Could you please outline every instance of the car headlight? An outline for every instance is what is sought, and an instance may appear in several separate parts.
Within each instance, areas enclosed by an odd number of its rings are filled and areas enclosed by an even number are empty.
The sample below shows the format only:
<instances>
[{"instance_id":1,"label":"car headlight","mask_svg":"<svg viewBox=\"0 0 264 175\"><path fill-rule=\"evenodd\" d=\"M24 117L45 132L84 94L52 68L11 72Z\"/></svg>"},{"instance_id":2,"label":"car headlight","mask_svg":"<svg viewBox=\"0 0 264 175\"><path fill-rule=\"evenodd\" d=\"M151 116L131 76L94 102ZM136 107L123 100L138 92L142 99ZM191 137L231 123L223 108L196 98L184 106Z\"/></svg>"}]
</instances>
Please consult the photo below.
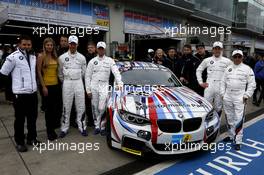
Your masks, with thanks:
<instances>
[{"instance_id":1,"label":"car headlight","mask_svg":"<svg viewBox=\"0 0 264 175\"><path fill-rule=\"evenodd\" d=\"M119 112L121 119L129 123L137 125L145 125L150 124L150 120L139 115L133 114L123 110L119 110Z\"/></svg>"},{"instance_id":2,"label":"car headlight","mask_svg":"<svg viewBox=\"0 0 264 175\"><path fill-rule=\"evenodd\" d=\"M214 119L215 115L215 113L214 109L210 111L207 115L205 119L208 123L209 122Z\"/></svg>"}]
</instances>

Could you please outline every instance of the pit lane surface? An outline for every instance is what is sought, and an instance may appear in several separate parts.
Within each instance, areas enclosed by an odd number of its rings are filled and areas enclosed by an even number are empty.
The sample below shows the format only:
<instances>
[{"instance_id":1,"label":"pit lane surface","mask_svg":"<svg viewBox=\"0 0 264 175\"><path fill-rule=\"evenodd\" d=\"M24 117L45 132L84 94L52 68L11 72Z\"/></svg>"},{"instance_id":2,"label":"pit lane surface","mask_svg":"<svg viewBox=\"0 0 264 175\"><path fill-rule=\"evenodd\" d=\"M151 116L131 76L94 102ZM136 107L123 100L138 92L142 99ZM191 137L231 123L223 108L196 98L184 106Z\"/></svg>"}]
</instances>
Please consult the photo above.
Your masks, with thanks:
<instances>
[{"instance_id":1,"label":"pit lane surface","mask_svg":"<svg viewBox=\"0 0 264 175\"><path fill-rule=\"evenodd\" d=\"M158 175L194 175L198 174L211 175L218 175L222 174L235 175L246 175L250 174L255 175L263 175L264 167L263 168L264 158L264 132L263 128L264 124L264 114L263 114L252 120L245 123L244 137L241 150L237 151L232 148L230 149L218 149L215 153L214 151L210 152L211 151L197 153L196 155L190 159L185 159L181 161L176 162L168 161L166 163L158 164L135 175L153 174ZM227 144L219 140L218 144ZM222 138L227 134L223 134L219 137Z\"/></svg>"},{"instance_id":2,"label":"pit lane surface","mask_svg":"<svg viewBox=\"0 0 264 175\"><path fill-rule=\"evenodd\" d=\"M43 175L47 174L52 175L64 174L62 175L83 174L89 175L100 174L112 174L116 175L120 174L125 175L132 174L144 171L151 167L156 166L167 165L168 161L174 164L176 162L193 158L194 156L197 157L202 153L195 153L173 156L166 156L150 155L145 158L132 155L121 151L112 150L107 147L105 138L100 136L92 136L92 128L89 128L89 136L86 138L82 137L75 128L71 128L69 134L63 139L59 139L57 142L72 144L71 143L79 144L77 143L89 143L89 149L95 149L94 143L99 143L99 150L81 151L62 150L44 151L41 154L38 150L33 150L33 147L29 147L29 151L26 153L18 153L15 148L13 133L13 122L14 118L13 107L3 102L4 100L4 94L0 92L0 174L3 175ZM47 143L46 136L44 115L43 113L39 113L37 124L38 134L38 138L45 143ZM247 113L252 113L245 118L248 120L257 116L264 112L264 109L254 107L249 105ZM154 173L146 173L150 175ZM223 130L226 127L222 127Z\"/></svg>"}]
</instances>

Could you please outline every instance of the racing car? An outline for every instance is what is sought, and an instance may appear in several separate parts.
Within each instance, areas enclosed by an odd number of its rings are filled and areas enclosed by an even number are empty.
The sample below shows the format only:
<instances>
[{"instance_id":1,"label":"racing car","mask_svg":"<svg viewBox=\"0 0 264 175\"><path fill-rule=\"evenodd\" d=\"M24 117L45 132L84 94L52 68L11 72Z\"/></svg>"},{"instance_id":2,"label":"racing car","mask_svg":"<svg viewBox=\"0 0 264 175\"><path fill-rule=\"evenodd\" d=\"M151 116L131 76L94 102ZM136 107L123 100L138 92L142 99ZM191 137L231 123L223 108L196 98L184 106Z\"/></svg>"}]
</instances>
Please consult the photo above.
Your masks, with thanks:
<instances>
[{"instance_id":1,"label":"racing car","mask_svg":"<svg viewBox=\"0 0 264 175\"><path fill-rule=\"evenodd\" d=\"M143 155L147 152L152 152L163 155L186 153L196 151L197 145L201 145L213 142L217 137L220 125L220 120L218 115L210 103L190 89L182 85L175 75L166 67L147 62L115 62L121 74L122 80L124 84L122 90L120 91L113 88L110 93L107 103L107 110L106 114L107 118L107 143L110 148L120 149L127 152L138 155ZM115 83L113 80L113 87L115 87Z\"/></svg>"}]
</instances>

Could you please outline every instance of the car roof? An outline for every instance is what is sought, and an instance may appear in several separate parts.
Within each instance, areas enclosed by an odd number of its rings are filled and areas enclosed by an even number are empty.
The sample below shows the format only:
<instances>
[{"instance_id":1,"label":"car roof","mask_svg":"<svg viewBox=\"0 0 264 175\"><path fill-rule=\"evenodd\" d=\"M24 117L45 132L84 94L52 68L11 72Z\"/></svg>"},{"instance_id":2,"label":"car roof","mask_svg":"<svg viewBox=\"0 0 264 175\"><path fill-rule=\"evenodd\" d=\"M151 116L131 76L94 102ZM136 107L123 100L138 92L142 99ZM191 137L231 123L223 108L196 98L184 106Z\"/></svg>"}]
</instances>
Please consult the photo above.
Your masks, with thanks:
<instances>
[{"instance_id":1,"label":"car roof","mask_svg":"<svg viewBox=\"0 0 264 175\"><path fill-rule=\"evenodd\" d=\"M119 61L117 62L116 63L116 64L118 68L119 69L123 68L127 68L131 70L131 69L135 68L136 69L140 68L145 69L168 69L162 65L156 64L150 62L136 61Z\"/></svg>"}]
</instances>

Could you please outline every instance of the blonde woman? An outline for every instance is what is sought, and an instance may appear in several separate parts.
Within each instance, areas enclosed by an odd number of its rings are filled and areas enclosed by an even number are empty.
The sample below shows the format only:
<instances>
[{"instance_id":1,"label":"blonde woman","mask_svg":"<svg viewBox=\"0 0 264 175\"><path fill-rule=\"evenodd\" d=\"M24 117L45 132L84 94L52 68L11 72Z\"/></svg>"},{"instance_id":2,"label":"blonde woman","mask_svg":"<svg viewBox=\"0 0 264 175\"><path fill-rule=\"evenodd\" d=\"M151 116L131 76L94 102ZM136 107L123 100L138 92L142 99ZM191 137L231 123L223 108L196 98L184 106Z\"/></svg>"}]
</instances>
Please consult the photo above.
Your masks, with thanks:
<instances>
[{"instance_id":1,"label":"blonde woman","mask_svg":"<svg viewBox=\"0 0 264 175\"><path fill-rule=\"evenodd\" d=\"M43 43L43 52L39 54L37 62L37 70L39 81L41 85L42 95L43 93L44 102L46 106L45 115L47 134L48 140L52 141L57 139L57 135L54 128L58 127L59 122L60 124L61 112L61 89L58 78L58 59L55 48L55 43L53 39L51 38L46 38Z\"/></svg>"},{"instance_id":2,"label":"blonde woman","mask_svg":"<svg viewBox=\"0 0 264 175\"><path fill-rule=\"evenodd\" d=\"M166 66L165 64L166 60L166 55L164 51L160 48L158 48L155 53L154 59L154 63Z\"/></svg>"}]
</instances>

